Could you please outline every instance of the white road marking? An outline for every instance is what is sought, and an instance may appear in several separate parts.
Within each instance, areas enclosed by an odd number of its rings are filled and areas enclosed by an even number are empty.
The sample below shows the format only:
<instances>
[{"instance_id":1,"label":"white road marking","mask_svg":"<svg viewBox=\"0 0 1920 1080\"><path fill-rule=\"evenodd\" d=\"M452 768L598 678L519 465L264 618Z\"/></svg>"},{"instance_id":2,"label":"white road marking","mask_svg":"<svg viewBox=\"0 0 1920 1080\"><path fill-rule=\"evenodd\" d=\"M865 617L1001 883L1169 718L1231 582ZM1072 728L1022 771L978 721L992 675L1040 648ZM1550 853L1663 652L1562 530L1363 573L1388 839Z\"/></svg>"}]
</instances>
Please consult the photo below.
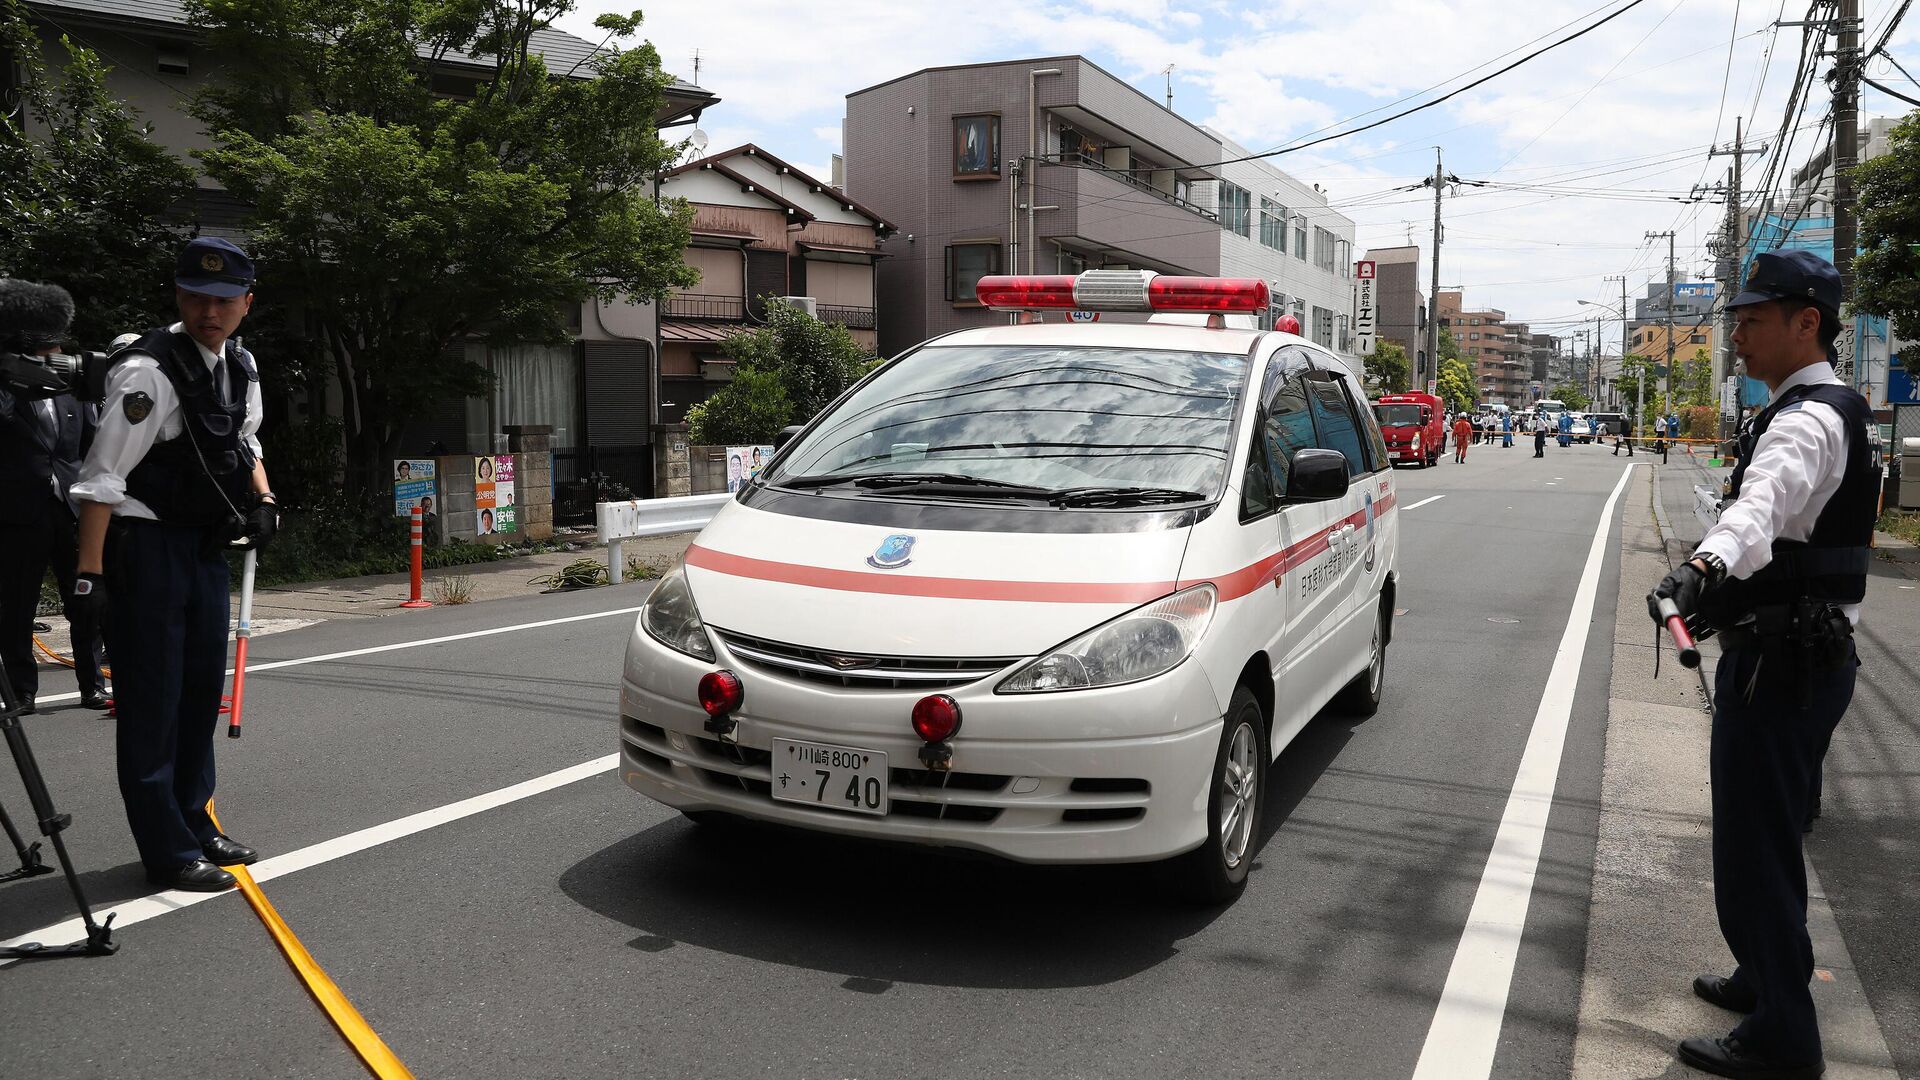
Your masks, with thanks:
<instances>
[{"instance_id":1,"label":"white road marking","mask_svg":"<svg viewBox=\"0 0 1920 1080\"><path fill-rule=\"evenodd\" d=\"M614 770L619 758L616 752L516 784L334 838L262 861L250 868L254 879L262 884L281 877ZM241 894L235 888L217 894L168 890L95 911L96 922L113 915L115 931L222 896ZM0 942L0 946L17 946L34 940L51 946L84 939L84 923L76 917ZM0 961L1 969L12 961Z\"/></svg>"},{"instance_id":2,"label":"white road marking","mask_svg":"<svg viewBox=\"0 0 1920 1080\"><path fill-rule=\"evenodd\" d=\"M637 613L643 609L638 606L587 614L511 625L450 635L279 661L249 664L247 670L249 676L273 670L465 640L552 626ZM36 700L47 703L75 700L80 696L76 691L62 694L42 696ZM235 672L229 667L226 674L230 676Z\"/></svg>"},{"instance_id":3,"label":"white road marking","mask_svg":"<svg viewBox=\"0 0 1920 1080\"><path fill-rule=\"evenodd\" d=\"M1627 465L1603 508L1508 801L1414 1073L1414 1080L1483 1080L1491 1074L1550 812L1614 512L1634 466Z\"/></svg>"},{"instance_id":4,"label":"white road marking","mask_svg":"<svg viewBox=\"0 0 1920 1080\"><path fill-rule=\"evenodd\" d=\"M1416 503L1403 508L1404 512L1414 510L1429 504L1445 497L1445 494L1438 494L1422 500Z\"/></svg>"}]
</instances>

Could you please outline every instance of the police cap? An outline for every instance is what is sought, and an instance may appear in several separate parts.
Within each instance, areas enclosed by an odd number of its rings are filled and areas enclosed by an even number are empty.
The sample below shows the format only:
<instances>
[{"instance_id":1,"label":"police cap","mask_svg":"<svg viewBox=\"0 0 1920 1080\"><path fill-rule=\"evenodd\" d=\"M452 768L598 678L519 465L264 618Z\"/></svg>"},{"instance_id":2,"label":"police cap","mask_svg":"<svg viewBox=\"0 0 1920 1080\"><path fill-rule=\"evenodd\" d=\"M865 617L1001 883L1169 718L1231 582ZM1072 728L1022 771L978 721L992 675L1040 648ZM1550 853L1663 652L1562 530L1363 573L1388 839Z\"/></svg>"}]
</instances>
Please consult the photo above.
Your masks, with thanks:
<instances>
[{"instance_id":1,"label":"police cap","mask_svg":"<svg viewBox=\"0 0 1920 1080\"><path fill-rule=\"evenodd\" d=\"M220 237L201 237L190 241L179 257L176 266L176 286L188 291L218 297L235 297L248 293L255 279L255 266L250 257L232 242Z\"/></svg>"},{"instance_id":2,"label":"police cap","mask_svg":"<svg viewBox=\"0 0 1920 1080\"><path fill-rule=\"evenodd\" d=\"M1793 250L1771 252L1757 255L1743 290L1726 304L1729 309L1782 299L1801 300L1819 307L1829 314L1838 316L1842 294L1840 274L1831 262L1809 251Z\"/></svg>"}]
</instances>

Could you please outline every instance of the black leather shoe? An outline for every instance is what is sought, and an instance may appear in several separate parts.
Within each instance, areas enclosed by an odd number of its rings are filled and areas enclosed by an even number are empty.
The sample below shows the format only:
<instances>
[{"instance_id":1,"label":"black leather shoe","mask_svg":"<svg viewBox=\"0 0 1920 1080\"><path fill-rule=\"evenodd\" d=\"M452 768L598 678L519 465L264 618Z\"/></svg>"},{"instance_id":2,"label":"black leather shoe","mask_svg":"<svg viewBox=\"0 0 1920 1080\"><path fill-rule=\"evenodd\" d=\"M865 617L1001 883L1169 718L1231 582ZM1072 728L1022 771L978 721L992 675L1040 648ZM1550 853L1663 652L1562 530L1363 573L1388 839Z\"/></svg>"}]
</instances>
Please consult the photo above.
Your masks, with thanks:
<instances>
[{"instance_id":1,"label":"black leather shoe","mask_svg":"<svg viewBox=\"0 0 1920 1080\"><path fill-rule=\"evenodd\" d=\"M236 883L235 876L205 860L197 860L171 873L149 873L149 880L156 884L179 890L202 892L217 892L233 887Z\"/></svg>"},{"instance_id":2,"label":"black leather shoe","mask_svg":"<svg viewBox=\"0 0 1920 1080\"><path fill-rule=\"evenodd\" d=\"M37 710L34 696L22 696L18 699L19 709L19 715L31 715L36 714Z\"/></svg>"},{"instance_id":3,"label":"black leather shoe","mask_svg":"<svg viewBox=\"0 0 1920 1080\"><path fill-rule=\"evenodd\" d=\"M203 844L203 851L208 861L220 866L253 864L258 860L259 854L255 849L239 843L221 833L216 833L212 838Z\"/></svg>"},{"instance_id":4,"label":"black leather shoe","mask_svg":"<svg viewBox=\"0 0 1920 1080\"><path fill-rule=\"evenodd\" d=\"M1751 990L1726 977L1709 974L1703 974L1696 977L1691 987L1697 997L1718 1007L1742 1014L1753 1012L1757 1006L1756 997Z\"/></svg>"},{"instance_id":5,"label":"black leather shoe","mask_svg":"<svg viewBox=\"0 0 1920 1080\"><path fill-rule=\"evenodd\" d=\"M110 707L110 699L104 691L94 690L82 693L80 700L81 707L91 710L104 711Z\"/></svg>"},{"instance_id":6,"label":"black leather shoe","mask_svg":"<svg viewBox=\"0 0 1920 1080\"><path fill-rule=\"evenodd\" d=\"M1690 1066L1715 1075L1743 1080L1817 1080L1824 1072L1824 1061L1817 1060L1809 1064L1789 1065L1753 1052L1739 1040L1730 1036L1716 1039L1700 1037L1688 1038L1680 1043L1678 1057Z\"/></svg>"}]
</instances>

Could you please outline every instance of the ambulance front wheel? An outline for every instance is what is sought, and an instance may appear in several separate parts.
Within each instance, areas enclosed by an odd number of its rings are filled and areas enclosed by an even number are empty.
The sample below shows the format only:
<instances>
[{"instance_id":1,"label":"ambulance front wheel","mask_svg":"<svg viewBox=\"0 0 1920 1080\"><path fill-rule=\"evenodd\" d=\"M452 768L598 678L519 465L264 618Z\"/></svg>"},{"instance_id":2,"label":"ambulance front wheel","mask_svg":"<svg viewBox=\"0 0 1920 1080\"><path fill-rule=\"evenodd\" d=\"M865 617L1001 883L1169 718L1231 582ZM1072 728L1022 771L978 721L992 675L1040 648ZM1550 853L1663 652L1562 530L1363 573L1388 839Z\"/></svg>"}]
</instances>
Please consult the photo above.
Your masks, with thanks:
<instances>
[{"instance_id":1,"label":"ambulance front wheel","mask_svg":"<svg viewBox=\"0 0 1920 1080\"><path fill-rule=\"evenodd\" d=\"M1238 687L1230 703L1211 774L1207 814L1207 837L1200 847L1167 863L1175 889L1188 900L1205 905L1225 904L1237 898L1244 889L1248 873L1262 838L1260 824L1263 816L1267 773L1271 760L1267 748L1266 721L1259 704L1248 687Z\"/></svg>"}]
</instances>

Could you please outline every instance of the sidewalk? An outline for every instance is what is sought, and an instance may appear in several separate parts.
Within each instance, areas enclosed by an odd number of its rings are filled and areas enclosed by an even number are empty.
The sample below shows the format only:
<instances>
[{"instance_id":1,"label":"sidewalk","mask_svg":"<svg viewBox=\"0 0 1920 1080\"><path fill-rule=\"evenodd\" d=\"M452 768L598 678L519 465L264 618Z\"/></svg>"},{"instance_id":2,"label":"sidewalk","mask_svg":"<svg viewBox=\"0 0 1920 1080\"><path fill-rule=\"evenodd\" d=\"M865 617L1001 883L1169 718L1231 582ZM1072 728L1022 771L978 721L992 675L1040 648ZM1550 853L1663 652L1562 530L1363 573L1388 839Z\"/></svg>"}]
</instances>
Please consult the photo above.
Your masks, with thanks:
<instances>
[{"instance_id":1,"label":"sidewalk","mask_svg":"<svg viewBox=\"0 0 1920 1080\"><path fill-rule=\"evenodd\" d=\"M1674 1049L1685 1036L1725 1034L1735 1018L1694 998L1689 985L1697 972L1731 972L1733 965L1719 933L1714 911L1711 860L1711 808L1707 761L1711 719L1695 673L1679 666L1669 645L1654 679L1655 638L1643 596L1705 532L1693 513L1694 484L1717 487L1729 470L1708 469L1704 459L1674 455L1667 465L1638 469L1630 485L1623 523L1611 694L1586 959L1572 1074L1575 1080L1703 1075L1678 1064ZM1831 1080L1896 1080L1892 1057L1819 879L1809 864L1809 924L1818 966L1813 986ZM1719 656L1716 642L1701 645L1709 681Z\"/></svg>"}]
</instances>

